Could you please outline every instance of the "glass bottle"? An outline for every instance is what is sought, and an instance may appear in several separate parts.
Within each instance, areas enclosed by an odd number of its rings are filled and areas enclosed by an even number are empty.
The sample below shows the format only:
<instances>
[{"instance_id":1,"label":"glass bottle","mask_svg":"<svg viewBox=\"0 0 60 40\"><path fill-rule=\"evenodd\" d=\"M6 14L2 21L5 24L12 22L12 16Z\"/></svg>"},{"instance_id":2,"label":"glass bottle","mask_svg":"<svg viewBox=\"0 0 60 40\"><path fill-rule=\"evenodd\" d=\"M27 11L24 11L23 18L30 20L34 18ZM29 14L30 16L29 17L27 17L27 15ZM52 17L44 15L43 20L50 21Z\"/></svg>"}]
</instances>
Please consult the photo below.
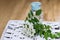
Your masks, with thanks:
<instances>
[{"instance_id":1,"label":"glass bottle","mask_svg":"<svg viewBox=\"0 0 60 40\"><path fill-rule=\"evenodd\" d=\"M35 17L36 17L41 21L43 21L43 14L42 13L40 14L42 15L38 16L35 15L37 10L41 9L41 2L32 2L31 5L31 9Z\"/></svg>"}]
</instances>

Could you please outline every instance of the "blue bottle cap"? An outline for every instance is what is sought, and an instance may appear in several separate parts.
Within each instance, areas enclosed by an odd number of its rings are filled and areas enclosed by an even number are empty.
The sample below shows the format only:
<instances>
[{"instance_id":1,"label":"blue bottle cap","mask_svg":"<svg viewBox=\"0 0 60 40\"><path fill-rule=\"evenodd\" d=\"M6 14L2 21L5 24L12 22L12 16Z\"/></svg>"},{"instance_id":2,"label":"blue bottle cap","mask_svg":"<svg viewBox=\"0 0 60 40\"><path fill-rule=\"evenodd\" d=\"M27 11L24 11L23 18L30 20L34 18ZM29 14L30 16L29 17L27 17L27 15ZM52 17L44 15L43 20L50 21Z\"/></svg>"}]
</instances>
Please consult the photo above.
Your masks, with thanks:
<instances>
[{"instance_id":1,"label":"blue bottle cap","mask_svg":"<svg viewBox=\"0 0 60 40\"><path fill-rule=\"evenodd\" d=\"M33 2L32 1L31 6L32 11L35 11L40 9L41 7L41 2Z\"/></svg>"}]
</instances>

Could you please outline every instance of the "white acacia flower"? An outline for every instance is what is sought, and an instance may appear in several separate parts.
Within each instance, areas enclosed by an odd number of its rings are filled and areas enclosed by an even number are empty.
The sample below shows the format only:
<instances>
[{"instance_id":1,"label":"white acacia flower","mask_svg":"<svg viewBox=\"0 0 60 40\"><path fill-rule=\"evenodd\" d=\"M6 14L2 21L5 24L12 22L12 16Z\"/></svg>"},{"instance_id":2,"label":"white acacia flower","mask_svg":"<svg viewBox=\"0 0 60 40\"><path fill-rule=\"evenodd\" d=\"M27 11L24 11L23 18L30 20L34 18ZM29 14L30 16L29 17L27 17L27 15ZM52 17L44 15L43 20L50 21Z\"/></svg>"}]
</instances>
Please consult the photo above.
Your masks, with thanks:
<instances>
[{"instance_id":1,"label":"white acacia flower","mask_svg":"<svg viewBox=\"0 0 60 40\"><path fill-rule=\"evenodd\" d=\"M24 24L24 29L22 30L23 32L23 34L27 35L25 36L33 37L35 33L35 29L33 28L33 24L32 24L28 22L26 22L25 26Z\"/></svg>"}]
</instances>

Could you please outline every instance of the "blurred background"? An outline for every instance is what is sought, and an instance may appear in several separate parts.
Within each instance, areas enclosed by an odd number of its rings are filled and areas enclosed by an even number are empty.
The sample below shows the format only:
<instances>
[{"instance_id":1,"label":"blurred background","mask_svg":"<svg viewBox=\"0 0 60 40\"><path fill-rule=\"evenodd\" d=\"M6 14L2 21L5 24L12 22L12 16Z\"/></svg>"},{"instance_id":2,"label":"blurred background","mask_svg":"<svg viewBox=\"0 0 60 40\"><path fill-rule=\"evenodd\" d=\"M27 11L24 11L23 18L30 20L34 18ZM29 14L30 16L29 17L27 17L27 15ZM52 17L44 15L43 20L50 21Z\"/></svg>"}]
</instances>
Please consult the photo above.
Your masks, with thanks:
<instances>
[{"instance_id":1,"label":"blurred background","mask_svg":"<svg viewBox=\"0 0 60 40\"><path fill-rule=\"evenodd\" d=\"M43 14L44 13L43 17L45 21L60 21L60 0L0 0L0 38L1 36L3 31L6 25L9 20L24 20L26 17L31 7L30 3L31 5L31 2L37 2L37 1L42 3L42 7L41 5L42 9Z\"/></svg>"}]
</instances>

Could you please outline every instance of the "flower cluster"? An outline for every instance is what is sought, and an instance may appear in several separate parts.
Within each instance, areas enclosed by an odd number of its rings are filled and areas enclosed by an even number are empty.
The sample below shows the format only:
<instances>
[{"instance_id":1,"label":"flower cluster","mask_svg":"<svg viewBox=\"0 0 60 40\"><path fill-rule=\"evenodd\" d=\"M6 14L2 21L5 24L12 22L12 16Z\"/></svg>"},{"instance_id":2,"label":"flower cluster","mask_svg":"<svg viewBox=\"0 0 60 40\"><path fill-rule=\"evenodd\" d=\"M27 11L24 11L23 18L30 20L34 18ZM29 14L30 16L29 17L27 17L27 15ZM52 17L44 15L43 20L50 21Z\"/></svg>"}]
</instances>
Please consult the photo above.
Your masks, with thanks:
<instances>
[{"instance_id":1,"label":"flower cluster","mask_svg":"<svg viewBox=\"0 0 60 40\"><path fill-rule=\"evenodd\" d=\"M26 34L24 35L31 38L34 37L35 31L34 27L33 29L33 24L28 22L27 20L24 25L23 34Z\"/></svg>"}]
</instances>

